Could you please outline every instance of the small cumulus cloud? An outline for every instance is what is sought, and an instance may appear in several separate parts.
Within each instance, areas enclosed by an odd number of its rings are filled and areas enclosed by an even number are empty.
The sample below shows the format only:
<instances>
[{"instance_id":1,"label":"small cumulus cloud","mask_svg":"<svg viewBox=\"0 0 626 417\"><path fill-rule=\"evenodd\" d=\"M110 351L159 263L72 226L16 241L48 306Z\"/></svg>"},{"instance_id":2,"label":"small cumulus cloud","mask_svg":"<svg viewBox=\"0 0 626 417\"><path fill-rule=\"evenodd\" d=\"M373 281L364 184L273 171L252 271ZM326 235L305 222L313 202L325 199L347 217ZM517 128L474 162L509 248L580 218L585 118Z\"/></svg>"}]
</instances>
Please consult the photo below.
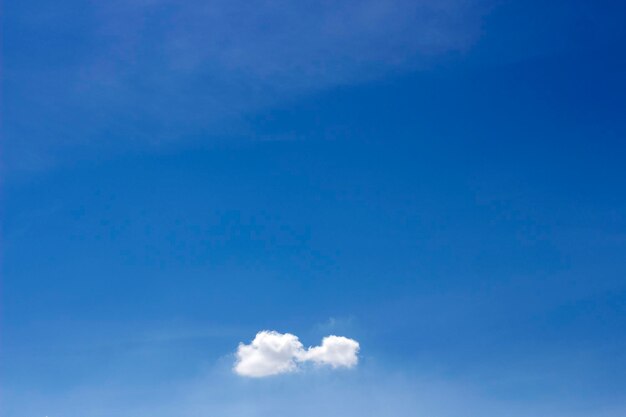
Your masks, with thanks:
<instances>
[{"instance_id":1,"label":"small cumulus cloud","mask_svg":"<svg viewBox=\"0 0 626 417\"><path fill-rule=\"evenodd\" d=\"M321 346L312 347L304 354L305 359L320 364L330 365L332 368L345 367L349 368L355 366L358 362L358 358L357 354L359 349L359 343L355 340L340 336L331 335L323 339Z\"/></svg>"},{"instance_id":2,"label":"small cumulus cloud","mask_svg":"<svg viewBox=\"0 0 626 417\"><path fill-rule=\"evenodd\" d=\"M297 369L296 360L301 360L304 353L304 348L297 336L288 333L284 334L272 331L260 331L256 336L254 340L248 345L241 343L238 348L237 353L237 362L234 369L236 373L243 376L260 377L292 372Z\"/></svg>"},{"instance_id":3,"label":"small cumulus cloud","mask_svg":"<svg viewBox=\"0 0 626 417\"><path fill-rule=\"evenodd\" d=\"M233 369L239 376L254 377L265 377L280 374L293 372L299 369L299 365L305 362L310 362L320 365L327 365L334 369L339 368L351 368L357 365L358 361L359 343L355 340L346 337L331 335L323 338L321 345L305 349L297 336L287 333L283 334L275 331L259 331L250 344L240 343L236 353L237 360Z\"/></svg>"}]
</instances>

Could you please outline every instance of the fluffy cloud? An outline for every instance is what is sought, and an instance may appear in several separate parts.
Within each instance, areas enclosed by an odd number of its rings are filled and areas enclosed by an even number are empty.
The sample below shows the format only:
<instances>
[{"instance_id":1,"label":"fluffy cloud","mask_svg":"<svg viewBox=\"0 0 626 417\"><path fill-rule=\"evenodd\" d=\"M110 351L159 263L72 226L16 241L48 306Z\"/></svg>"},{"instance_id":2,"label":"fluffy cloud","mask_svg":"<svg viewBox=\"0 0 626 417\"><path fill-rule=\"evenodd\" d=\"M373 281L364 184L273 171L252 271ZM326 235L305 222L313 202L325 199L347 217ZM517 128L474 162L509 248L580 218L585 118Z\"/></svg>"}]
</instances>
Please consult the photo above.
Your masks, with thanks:
<instances>
[{"instance_id":1,"label":"fluffy cloud","mask_svg":"<svg viewBox=\"0 0 626 417\"><path fill-rule=\"evenodd\" d=\"M358 361L358 357L359 343L355 340L340 336L331 335L323 339L321 346L313 347L309 348L305 355L305 360L309 360L316 363L329 365L333 368L344 367L352 367L356 365Z\"/></svg>"},{"instance_id":2,"label":"fluffy cloud","mask_svg":"<svg viewBox=\"0 0 626 417\"><path fill-rule=\"evenodd\" d=\"M241 343L238 348L237 353L237 362L234 368L236 373L243 376L256 377L261 377L284 373L292 372L296 370L297 366L295 361L301 358L304 351L303 346L298 337L288 333L283 334L273 331L260 331L256 336L252 343L248 345Z\"/></svg>"},{"instance_id":3,"label":"fluffy cloud","mask_svg":"<svg viewBox=\"0 0 626 417\"><path fill-rule=\"evenodd\" d=\"M320 346L311 347L305 350L297 336L288 333L282 334L275 331L259 331L250 344L240 343L236 353L237 360L234 367L234 372L241 376L252 377L263 377L297 371L299 363L308 361L321 365L328 365L334 369L341 367L352 368L358 363L359 343L355 340L340 336L332 335L324 338Z\"/></svg>"}]
</instances>

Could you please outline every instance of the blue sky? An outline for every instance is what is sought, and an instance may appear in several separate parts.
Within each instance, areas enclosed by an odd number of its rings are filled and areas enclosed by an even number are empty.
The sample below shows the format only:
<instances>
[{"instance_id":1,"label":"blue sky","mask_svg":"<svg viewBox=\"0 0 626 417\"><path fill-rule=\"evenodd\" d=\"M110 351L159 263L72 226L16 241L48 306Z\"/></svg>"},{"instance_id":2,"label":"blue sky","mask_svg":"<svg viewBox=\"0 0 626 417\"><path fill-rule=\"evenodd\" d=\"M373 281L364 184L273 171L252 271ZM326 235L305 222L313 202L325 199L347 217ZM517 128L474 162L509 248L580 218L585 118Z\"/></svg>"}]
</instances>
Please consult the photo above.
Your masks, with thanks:
<instances>
[{"instance_id":1,"label":"blue sky","mask_svg":"<svg viewBox=\"0 0 626 417\"><path fill-rule=\"evenodd\" d=\"M622 21L626 8L618 1L431 1L210 2L130 1L92 2L31 0L4 4L2 161L1 406L2 417L339 415L346 416L622 416L626 414L626 32ZM358 364L347 369L301 362L295 372L253 379L232 372L240 343L249 344L262 329L297 335L305 348L318 345L326 335L339 335L359 341Z\"/></svg>"}]
</instances>

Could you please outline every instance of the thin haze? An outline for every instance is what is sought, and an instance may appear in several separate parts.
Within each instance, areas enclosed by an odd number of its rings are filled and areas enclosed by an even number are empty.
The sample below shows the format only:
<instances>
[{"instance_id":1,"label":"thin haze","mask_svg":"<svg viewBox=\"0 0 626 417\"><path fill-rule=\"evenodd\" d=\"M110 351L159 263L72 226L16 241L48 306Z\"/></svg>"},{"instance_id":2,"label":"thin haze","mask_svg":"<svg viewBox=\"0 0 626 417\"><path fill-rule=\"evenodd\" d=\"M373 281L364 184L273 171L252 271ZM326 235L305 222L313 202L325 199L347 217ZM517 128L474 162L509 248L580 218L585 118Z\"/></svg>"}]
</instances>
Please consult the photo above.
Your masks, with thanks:
<instances>
[{"instance_id":1,"label":"thin haze","mask_svg":"<svg viewBox=\"0 0 626 417\"><path fill-rule=\"evenodd\" d=\"M425 66L442 54L462 53L475 43L480 33L481 16L486 12L487 4L482 1L412 1L394 0L358 2L350 1L252 1L177 2L155 1L67 2L30 7L17 5L8 7L9 23L7 56L5 73L8 98L15 97L16 106L7 107L7 150L5 159L9 170L43 169L73 150L89 152L113 152L117 149L147 148L178 141L214 141L219 139L254 135L241 121L251 112L307 94L341 85L349 85ZM46 39L47 46L30 44L40 38Z\"/></svg>"}]
</instances>

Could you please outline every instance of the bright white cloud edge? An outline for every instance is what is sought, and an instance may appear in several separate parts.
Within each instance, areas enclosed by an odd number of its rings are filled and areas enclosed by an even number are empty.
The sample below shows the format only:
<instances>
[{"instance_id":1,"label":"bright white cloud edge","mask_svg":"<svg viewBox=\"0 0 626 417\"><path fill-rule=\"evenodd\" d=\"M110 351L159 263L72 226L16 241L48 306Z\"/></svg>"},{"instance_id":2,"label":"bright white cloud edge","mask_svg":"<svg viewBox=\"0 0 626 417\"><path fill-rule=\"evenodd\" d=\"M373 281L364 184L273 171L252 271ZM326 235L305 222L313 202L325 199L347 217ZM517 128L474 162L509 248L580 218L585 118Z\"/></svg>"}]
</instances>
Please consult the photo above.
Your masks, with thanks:
<instances>
[{"instance_id":1,"label":"bright white cloud edge","mask_svg":"<svg viewBox=\"0 0 626 417\"><path fill-rule=\"evenodd\" d=\"M358 364L358 354L360 346L356 340L341 336L331 335L323 338L321 345L305 349L297 336L289 333L281 333L274 331L263 330L257 333L253 341L249 344L240 343L236 353L236 360L233 371L240 376L260 378L297 371L302 363L307 362L329 366L333 369L342 368L352 368Z\"/></svg>"}]
</instances>

